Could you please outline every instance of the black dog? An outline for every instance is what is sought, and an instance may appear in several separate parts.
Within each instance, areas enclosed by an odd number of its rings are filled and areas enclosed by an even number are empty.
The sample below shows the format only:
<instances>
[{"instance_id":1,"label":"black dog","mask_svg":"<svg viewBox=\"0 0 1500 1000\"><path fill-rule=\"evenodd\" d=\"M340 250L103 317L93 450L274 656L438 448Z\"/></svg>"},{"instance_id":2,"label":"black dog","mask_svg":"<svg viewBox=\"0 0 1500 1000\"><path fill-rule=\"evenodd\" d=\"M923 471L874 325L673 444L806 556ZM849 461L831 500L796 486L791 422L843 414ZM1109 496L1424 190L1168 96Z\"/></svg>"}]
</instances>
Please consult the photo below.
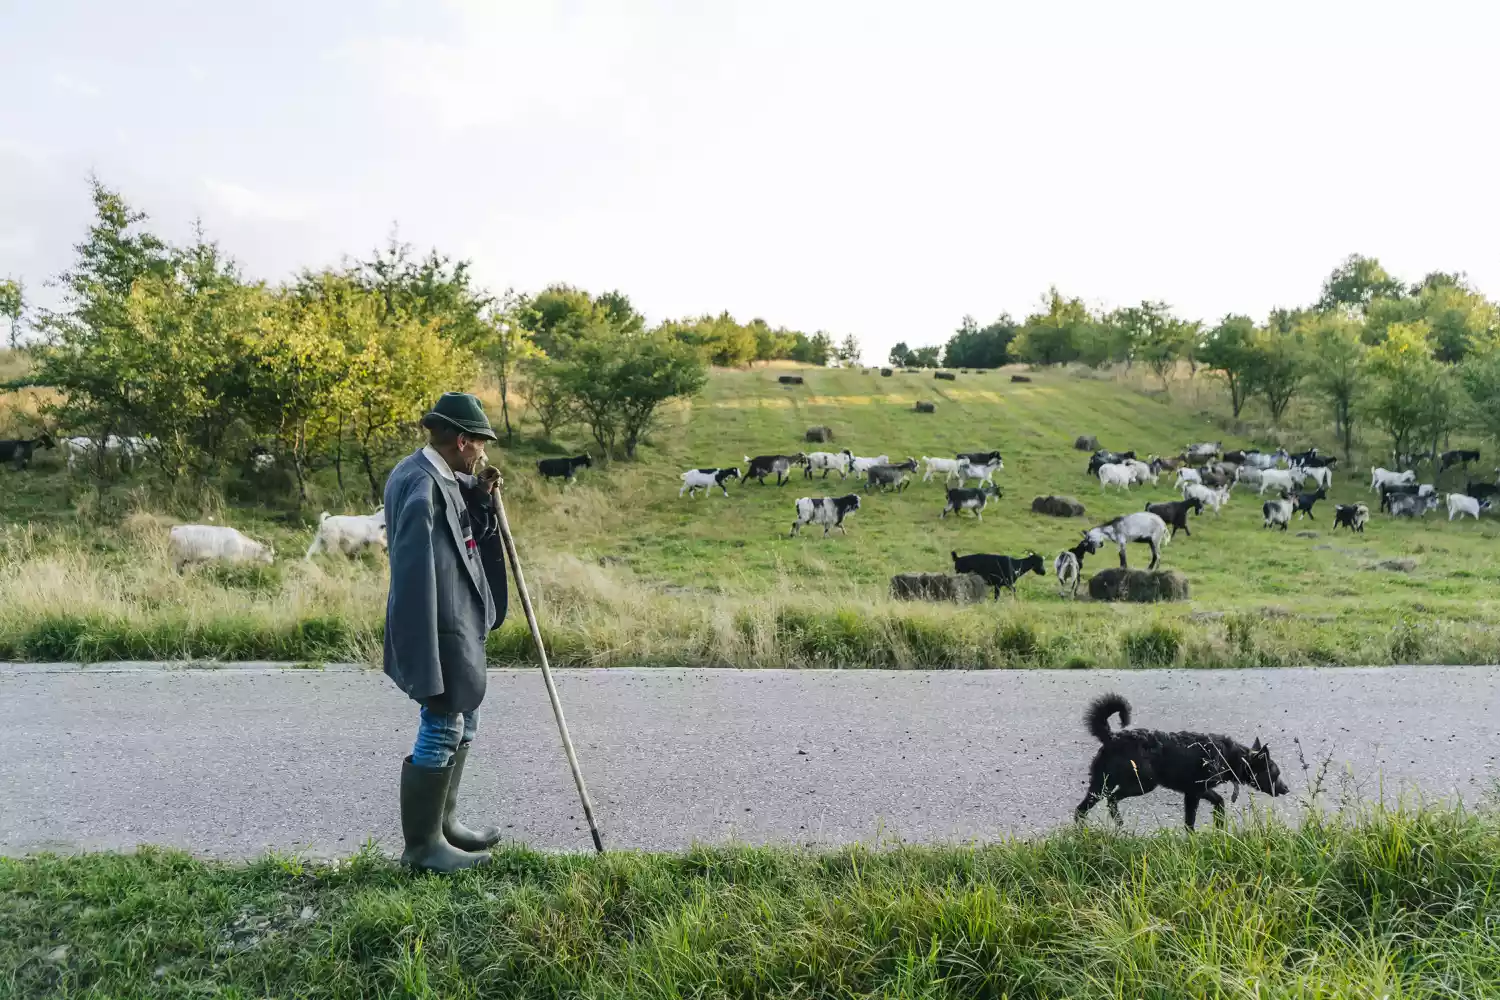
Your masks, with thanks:
<instances>
[{"instance_id":1,"label":"black dog","mask_svg":"<svg viewBox=\"0 0 1500 1000\"><path fill-rule=\"evenodd\" d=\"M1074 812L1079 823L1101 797L1107 799L1109 813L1121 825L1118 800L1145 794L1161 786L1184 794L1186 827L1194 829L1199 800L1207 800L1213 806L1216 826L1224 821L1224 799L1214 788L1226 782L1235 785L1232 800L1237 800L1240 786L1244 784L1275 797L1289 793L1280 776L1280 770L1258 738L1249 748L1224 735L1137 729L1110 730L1109 717L1119 714L1122 725L1130 725L1130 704L1119 694L1109 694L1096 699L1087 710L1084 724L1103 745L1090 764L1089 791Z\"/></svg>"}]
</instances>

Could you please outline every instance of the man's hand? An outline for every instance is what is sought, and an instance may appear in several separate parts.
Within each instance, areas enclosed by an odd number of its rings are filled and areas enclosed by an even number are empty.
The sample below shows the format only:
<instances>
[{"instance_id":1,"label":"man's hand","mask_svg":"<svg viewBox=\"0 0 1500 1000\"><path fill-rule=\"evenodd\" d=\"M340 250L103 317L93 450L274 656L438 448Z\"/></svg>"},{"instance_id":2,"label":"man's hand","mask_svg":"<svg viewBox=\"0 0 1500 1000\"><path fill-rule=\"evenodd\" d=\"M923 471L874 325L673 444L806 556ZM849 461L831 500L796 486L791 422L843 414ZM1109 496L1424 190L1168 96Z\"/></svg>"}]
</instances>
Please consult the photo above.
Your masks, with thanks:
<instances>
[{"instance_id":1,"label":"man's hand","mask_svg":"<svg viewBox=\"0 0 1500 1000\"><path fill-rule=\"evenodd\" d=\"M503 486L503 480L499 469L494 466L488 465L478 473L478 477L486 492L492 495L500 491Z\"/></svg>"}]
</instances>

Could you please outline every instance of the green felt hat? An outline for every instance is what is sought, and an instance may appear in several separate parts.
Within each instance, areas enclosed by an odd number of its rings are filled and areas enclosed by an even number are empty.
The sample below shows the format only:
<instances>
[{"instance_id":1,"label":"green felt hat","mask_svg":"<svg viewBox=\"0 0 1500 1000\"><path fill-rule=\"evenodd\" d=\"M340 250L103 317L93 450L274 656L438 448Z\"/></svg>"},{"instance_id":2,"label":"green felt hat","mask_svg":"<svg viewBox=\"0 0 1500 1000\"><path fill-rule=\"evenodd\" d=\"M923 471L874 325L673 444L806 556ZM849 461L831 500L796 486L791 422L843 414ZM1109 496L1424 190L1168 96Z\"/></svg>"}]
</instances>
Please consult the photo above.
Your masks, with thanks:
<instances>
[{"instance_id":1,"label":"green felt hat","mask_svg":"<svg viewBox=\"0 0 1500 1000\"><path fill-rule=\"evenodd\" d=\"M423 427L448 426L468 435L493 440L498 439L477 397L469 393L447 392L442 395L430 412L424 415L421 422Z\"/></svg>"}]
</instances>

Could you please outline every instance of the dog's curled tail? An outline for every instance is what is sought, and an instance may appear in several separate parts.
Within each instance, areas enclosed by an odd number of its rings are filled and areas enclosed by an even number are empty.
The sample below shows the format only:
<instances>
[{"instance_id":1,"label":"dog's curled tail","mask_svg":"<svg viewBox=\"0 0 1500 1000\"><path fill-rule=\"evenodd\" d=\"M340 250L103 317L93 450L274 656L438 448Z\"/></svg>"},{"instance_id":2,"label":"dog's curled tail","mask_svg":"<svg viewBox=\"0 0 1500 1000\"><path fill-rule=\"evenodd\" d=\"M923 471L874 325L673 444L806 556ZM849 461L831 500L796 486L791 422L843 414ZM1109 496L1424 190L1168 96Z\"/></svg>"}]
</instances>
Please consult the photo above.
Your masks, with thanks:
<instances>
[{"instance_id":1,"label":"dog's curled tail","mask_svg":"<svg viewBox=\"0 0 1500 1000\"><path fill-rule=\"evenodd\" d=\"M1110 716L1119 714L1122 727L1131 724L1131 710L1129 702L1121 695L1112 692L1096 699L1090 705L1085 716L1085 723L1090 733L1102 743L1109 743L1114 735L1109 724Z\"/></svg>"}]
</instances>

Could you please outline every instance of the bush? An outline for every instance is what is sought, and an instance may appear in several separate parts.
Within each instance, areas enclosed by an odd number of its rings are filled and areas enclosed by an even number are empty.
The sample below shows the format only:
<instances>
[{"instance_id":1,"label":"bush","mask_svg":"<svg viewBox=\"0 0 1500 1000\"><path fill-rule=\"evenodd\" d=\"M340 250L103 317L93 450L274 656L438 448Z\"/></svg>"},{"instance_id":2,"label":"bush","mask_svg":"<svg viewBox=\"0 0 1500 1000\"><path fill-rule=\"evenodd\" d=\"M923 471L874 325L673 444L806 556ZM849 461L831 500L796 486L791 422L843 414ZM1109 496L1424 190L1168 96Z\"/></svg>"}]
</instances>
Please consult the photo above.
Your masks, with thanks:
<instances>
[{"instance_id":1,"label":"bush","mask_svg":"<svg viewBox=\"0 0 1500 1000\"><path fill-rule=\"evenodd\" d=\"M1129 662L1135 667L1163 667L1172 665L1176 660L1183 641L1182 633L1176 626L1159 622L1126 633L1124 637L1124 648Z\"/></svg>"}]
</instances>

